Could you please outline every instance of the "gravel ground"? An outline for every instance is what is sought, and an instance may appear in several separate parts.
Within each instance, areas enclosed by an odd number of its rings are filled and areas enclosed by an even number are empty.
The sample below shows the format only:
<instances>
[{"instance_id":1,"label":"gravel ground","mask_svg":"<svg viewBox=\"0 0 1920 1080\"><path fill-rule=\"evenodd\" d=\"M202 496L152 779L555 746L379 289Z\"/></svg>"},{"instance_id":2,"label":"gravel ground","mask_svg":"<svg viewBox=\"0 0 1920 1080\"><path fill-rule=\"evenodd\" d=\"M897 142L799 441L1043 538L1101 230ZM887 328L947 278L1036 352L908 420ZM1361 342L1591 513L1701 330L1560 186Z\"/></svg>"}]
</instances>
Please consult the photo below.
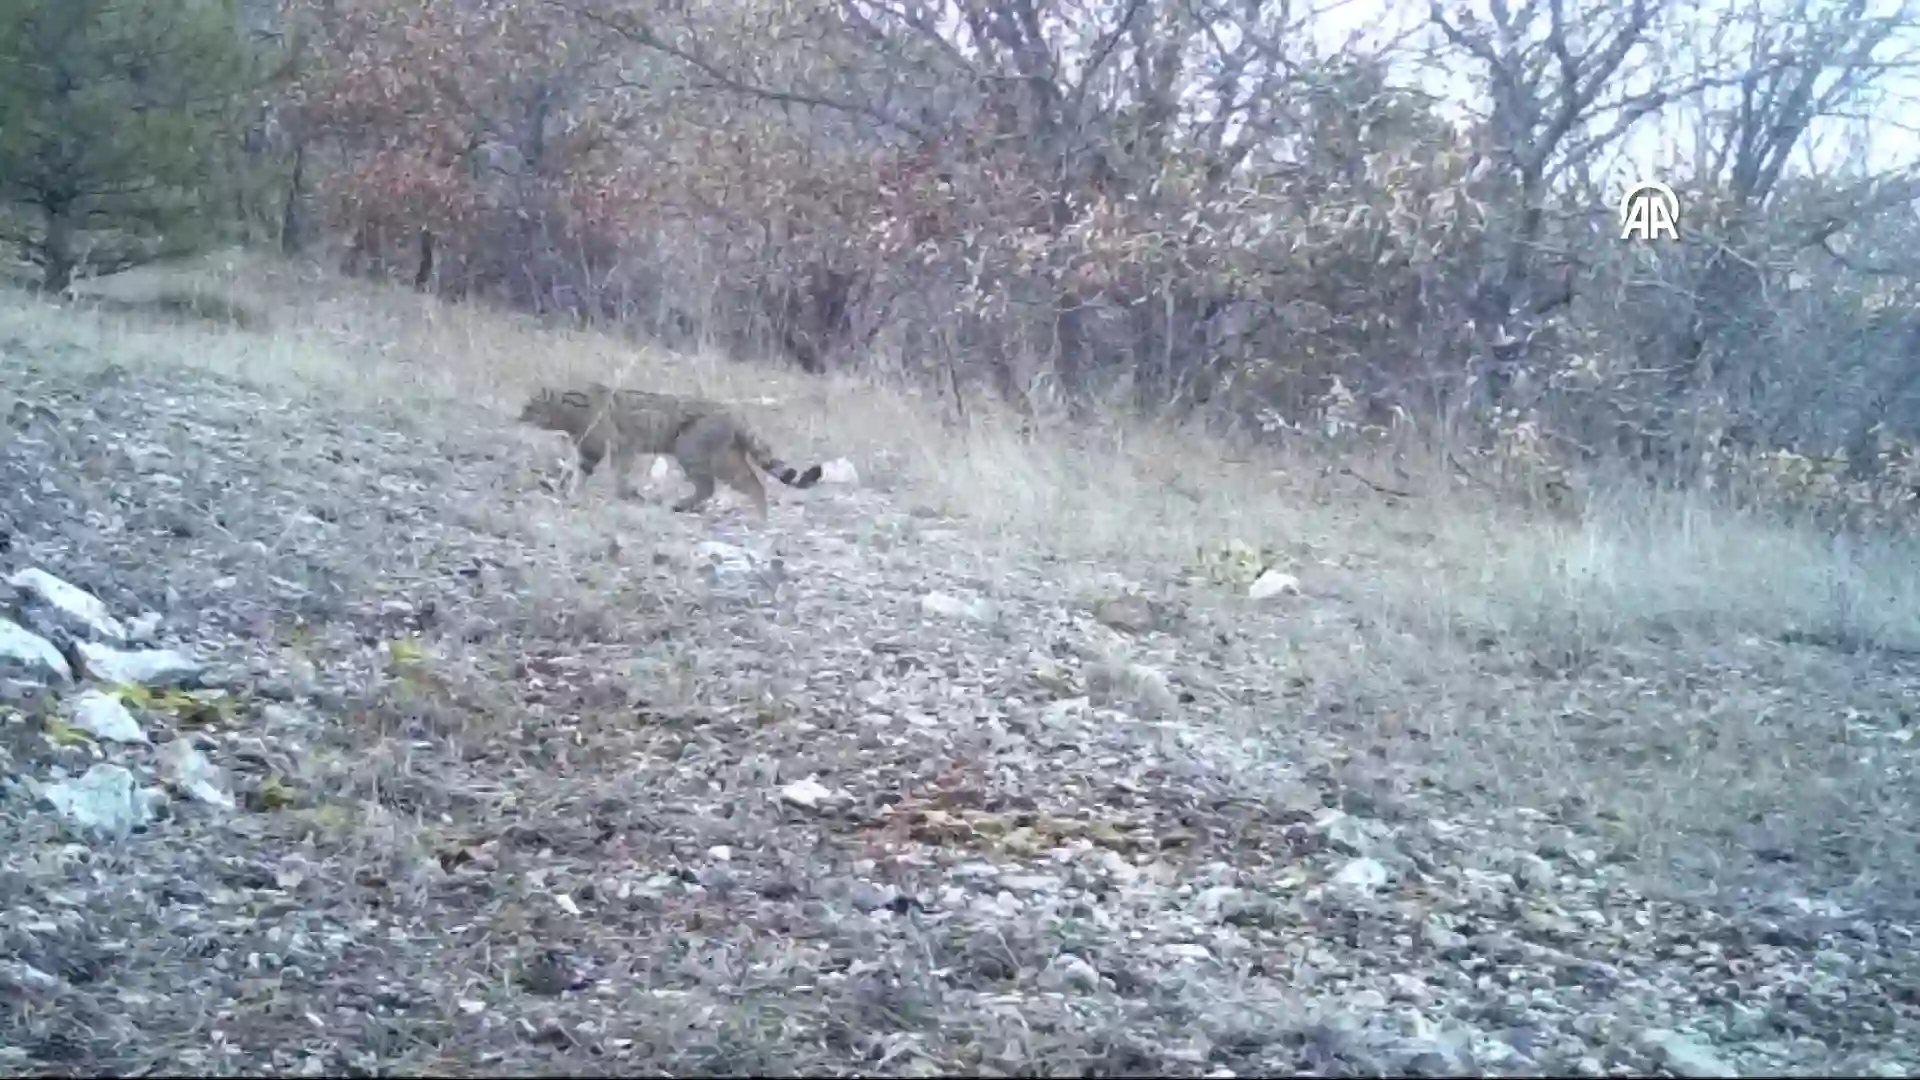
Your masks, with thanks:
<instances>
[{"instance_id":1,"label":"gravel ground","mask_svg":"<svg viewBox=\"0 0 1920 1080\"><path fill-rule=\"evenodd\" d=\"M200 693L148 696L134 712L150 744L71 737L72 689L15 695L0 711L0 1070L22 1074L749 1073L1904 1075L1919 1070L1920 968L1901 904L1838 906L1788 863L1715 900L1658 888L1596 818L1565 806L1511 806L1423 771L1418 731L1390 745L1355 737L1353 697L1271 660L1286 642L1344 650L1355 621L1338 597L1309 590L1256 606L1184 579L1153 583L1154 605L1092 601L1050 560L989 561L958 528L855 485L776 491L772 523L756 526L735 501L676 517L662 492L621 506L598 481L571 504L539 485L553 446L475 410L403 415L334 411L206 377L125 370L61 375L63 358L0 341L0 386L20 401L0 447L0 573L37 567L96 594L117 616L159 615L158 641L205 657ZM45 786L106 761L171 794L156 820L119 839L84 834L46 802ZM164 782L168 746L184 741L213 765L232 808ZM1836 658L1824 675L1911 700L1914 671ZM1717 658L1763 697L1785 646L1748 642ZM1591 696L1595 687L1540 683L1526 693Z\"/></svg>"}]
</instances>

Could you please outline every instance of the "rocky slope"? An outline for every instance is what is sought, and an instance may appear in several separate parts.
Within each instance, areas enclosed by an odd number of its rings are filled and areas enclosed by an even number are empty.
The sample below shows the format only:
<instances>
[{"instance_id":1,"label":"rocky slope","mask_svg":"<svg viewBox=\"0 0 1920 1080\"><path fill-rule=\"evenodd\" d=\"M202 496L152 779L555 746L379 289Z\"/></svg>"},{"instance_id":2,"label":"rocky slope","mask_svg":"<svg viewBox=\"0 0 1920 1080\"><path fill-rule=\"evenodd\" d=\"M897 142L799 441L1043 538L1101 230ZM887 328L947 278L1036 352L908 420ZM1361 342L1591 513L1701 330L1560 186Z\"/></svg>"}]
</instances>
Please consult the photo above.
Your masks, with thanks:
<instances>
[{"instance_id":1,"label":"rocky slope","mask_svg":"<svg viewBox=\"0 0 1920 1080\"><path fill-rule=\"evenodd\" d=\"M0 384L17 399L0 450L0 605L14 617L0 665L0 1070L23 1074L507 1072L571 1075L647 1072L1735 1075L1753 1073L1903 1075L1919 1067L1920 971L1911 930L1889 911L1847 911L1791 883L1715 906L1652 895L1631 856L1566 807L1505 807L1421 772L1417 732L1392 747L1358 738L1339 692L1273 662L1301 634L1343 649L1354 620L1337 596L1285 590L1258 603L1197 582L1113 583L1093 597L1049 560L990 563L953 527L852 483L777 492L772 524L759 528L731 502L695 518L613 501L601 484L572 506L541 490L542 444L481 413L355 415L189 374L115 370L83 377L17 347L0 356Z\"/></svg>"}]
</instances>

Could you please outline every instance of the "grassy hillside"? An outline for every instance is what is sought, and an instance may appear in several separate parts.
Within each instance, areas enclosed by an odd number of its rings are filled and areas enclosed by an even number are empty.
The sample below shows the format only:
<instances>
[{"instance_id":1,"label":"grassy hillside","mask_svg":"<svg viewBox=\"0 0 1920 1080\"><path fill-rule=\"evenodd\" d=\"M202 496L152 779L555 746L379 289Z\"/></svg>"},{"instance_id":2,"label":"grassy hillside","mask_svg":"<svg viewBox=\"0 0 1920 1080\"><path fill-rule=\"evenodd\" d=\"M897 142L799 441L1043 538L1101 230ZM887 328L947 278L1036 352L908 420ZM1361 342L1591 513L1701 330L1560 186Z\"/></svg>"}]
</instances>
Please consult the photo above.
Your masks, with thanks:
<instances>
[{"instance_id":1,"label":"grassy hillside","mask_svg":"<svg viewBox=\"0 0 1920 1080\"><path fill-rule=\"evenodd\" d=\"M214 308L213 318L82 317L21 300L8 303L1 326L24 339L56 338L120 363L192 364L285 391L401 409L428 426L466 423L479 410L507 420L539 379L593 378L762 406L756 416L798 457L849 457L867 484L910 506L952 515L993 556L1063 560L1062 572L1093 588L1109 573L1156 585L1201 570L1199 552L1239 539L1301 579L1309 595L1337 596L1364 621L1331 649L1306 626L1276 663L1390 702L1409 676L1447 691L1388 730L1409 724L1432 738L1422 753L1459 772L1454 782L1545 794L1575 792L1617 809L1636 834L1657 845L1775 813L1799 817L1844 795L1862 825L1906 819L1904 784L1873 764L1862 774L1845 701L1777 710L1760 701L1673 700L1665 707L1632 706L1626 719L1509 696L1497 717L1477 713L1490 682L1573 679L1616 650L1645 651L1681 685L1712 678L1711 669L1689 670L1728 649L1804 641L1795 666L1869 671L1920 650L1920 579L1909 543L1846 541L1678 497L1631 489L1597 493L1578 522L1504 505L1432 463L1401 461L1410 500L1383 496L1337 471L1343 465L1388 478L1386 462L1332 462L1224 444L1203 434L1115 419L1099 431L1020 433L1015 423L976 402L964 427L937 401L905 389L655 350L610 336L337 278L316 270L233 253L194 267L130 274L95 286L93 294L139 305ZM219 312L237 307L258 329L222 328ZM1606 747L1600 755L1568 753L1589 740Z\"/></svg>"},{"instance_id":2,"label":"grassy hillside","mask_svg":"<svg viewBox=\"0 0 1920 1080\"><path fill-rule=\"evenodd\" d=\"M308 698L342 765L299 772L310 804L257 806L243 834L268 859L278 843L308 844L310 881L364 884L380 862L380 888L411 899L354 900L376 922L390 907L465 930L478 904L449 850L487 850L488 920L531 905L492 945L431 941L397 969L437 998L434 1015L385 1052L403 1068L584 1068L576 1046L485 1027L481 999L494 948L527 955L543 934L628 967L620 988L567 998L573 1023L647 986L704 1035L623 1035L659 1068L1324 1069L1302 1057L1329 1023L1348 1067L1409 1068L1419 1038L1344 1027L1323 1010L1415 972L1440 992L1419 1001L1482 1034L1520 1023L1558 1032L1517 1057L1450 1056L1454 1068L1677 1068L1667 1028L1703 1032L1748 1069L1866 1068L1854 1055L1909 1028L1911 1007L1877 1004L1825 1049L1778 1050L1696 980L1722 977L1673 943L1834 903L1880 921L1915 911L1919 878L1913 769L1920 589L1911 548L1837 540L1686 497L1599 491L1575 518L1505 505L1446 471L1407 459L1384 496L1341 471L1390 477L1389 462L1317 460L1115 418L1097 429L1029 433L977 403L964 423L907 389L660 350L241 254L100 282L72 306L0 295L0 354L8 393L87 415L91 442L20 444L10 568L37 561L150 604L169 588L193 607L201 633L319 671ZM703 516L617 502L597 480L576 502L540 485L563 448L512 413L538 380L593 378L738 402L791 463L845 457L861 483L775 491L773 522L760 529L725 495ZM1517 919L1514 933L1639 973L1607 992L1621 1029L1580 1029L1474 1011L1503 996L1436 931L1430 903L1465 940ZM781 966L846 903L878 920L895 901L859 901L875 880L896 899L903 937L846 947L890 971L890 990L865 986L859 968ZM755 798L795 779L793 763L866 810L802 818ZM1337 876L1375 859L1397 891L1333 929ZM137 527L183 482L211 524L185 526L205 555ZM1182 972L1177 1009L1139 949L1204 942L1221 967ZM603 798L630 810L640 848L609 855L581 835ZM157 433L207 393L222 464L195 466L195 441ZM299 619L251 595L228 575L298 578ZM116 446L173 445L172 480L130 472ZM312 454L373 472L309 481L322 509L298 509ZM701 542L752 551L757 569L730 585ZM1170 911L1210 911L1207 929L1127 937ZM1218 888L1292 914L1250 920L1221 916ZM1246 583L1263 566L1294 575L1299 589L1253 600ZM1342 975L1324 985L1285 967L1331 947ZM760 890L750 918L702 859ZM727 942L742 967L656 950ZM595 923L610 881L639 925ZM1200 1004L1212 1051L1175 1046ZM991 611L953 619L931 593L974 598ZM430 584L457 562L495 591ZM539 906L561 878L575 882L565 916ZM1117 856L1090 886L1064 867ZM990 858L1012 885L967 885ZM1020 1034L994 994L1024 996Z\"/></svg>"}]
</instances>

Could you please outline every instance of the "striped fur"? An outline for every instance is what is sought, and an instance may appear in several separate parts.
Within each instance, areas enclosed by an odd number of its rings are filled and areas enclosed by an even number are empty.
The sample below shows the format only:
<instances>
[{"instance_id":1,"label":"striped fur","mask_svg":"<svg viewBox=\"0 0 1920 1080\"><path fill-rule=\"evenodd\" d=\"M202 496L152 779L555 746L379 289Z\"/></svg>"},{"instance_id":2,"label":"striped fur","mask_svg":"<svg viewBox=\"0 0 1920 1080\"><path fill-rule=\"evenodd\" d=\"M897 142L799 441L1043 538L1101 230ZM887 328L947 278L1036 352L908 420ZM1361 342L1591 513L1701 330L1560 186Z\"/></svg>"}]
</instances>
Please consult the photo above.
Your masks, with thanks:
<instances>
[{"instance_id":1,"label":"striped fur","mask_svg":"<svg viewBox=\"0 0 1920 1080\"><path fill-rule=\"evenodd\" d=\"M574 388L541 387L532 394L518 418L522 422L565 433L575 442L581 478L589 477L602 460L611 460L620 496L634 497L627 473L632 460L638 454L671 454L696 486L693 493L673 505L675 511L692 511L707 502L721 481L750 497L764 520L768 509L765 491L753 465L794 488L808 488L819 481L822 470L819 464L800 471L780 460L765 443L722 405L712 400L609 387L597 382Z\"/></svg>"}]
</instances>

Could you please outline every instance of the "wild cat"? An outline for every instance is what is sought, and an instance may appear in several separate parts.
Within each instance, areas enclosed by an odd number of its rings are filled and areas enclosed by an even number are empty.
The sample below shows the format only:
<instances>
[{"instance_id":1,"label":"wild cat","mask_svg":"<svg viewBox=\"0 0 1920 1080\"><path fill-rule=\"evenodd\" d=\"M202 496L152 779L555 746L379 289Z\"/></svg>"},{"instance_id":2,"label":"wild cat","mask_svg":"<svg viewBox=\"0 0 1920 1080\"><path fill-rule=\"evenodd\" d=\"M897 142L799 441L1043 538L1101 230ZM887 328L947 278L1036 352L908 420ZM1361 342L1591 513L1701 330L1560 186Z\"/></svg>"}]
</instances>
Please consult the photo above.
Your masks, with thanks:
<instances>
[{"instance_id":1,"label":"wild cat","mask_svg":"<svg viewBox=\"0 0 1920 1080\"><path fill-rule=\"evenodd\" d=\"M583 482L603 460L611 460L618 494L625 499L635 496L627 475L632 459L639 454L671 454L694 483L695 491L671 507L676 512L692 511L711 499L720 481L750 497L764 521L767 514L767 496L754 465L795 489L817 484L823 471L818 463L801 472L777 458L766 444L720 403L706 399L610 387L598 382L575 388L540 387L531 395L519 417L519 421L568 434L576 444L580 476Z\"/></svg>"}]
</instances>

